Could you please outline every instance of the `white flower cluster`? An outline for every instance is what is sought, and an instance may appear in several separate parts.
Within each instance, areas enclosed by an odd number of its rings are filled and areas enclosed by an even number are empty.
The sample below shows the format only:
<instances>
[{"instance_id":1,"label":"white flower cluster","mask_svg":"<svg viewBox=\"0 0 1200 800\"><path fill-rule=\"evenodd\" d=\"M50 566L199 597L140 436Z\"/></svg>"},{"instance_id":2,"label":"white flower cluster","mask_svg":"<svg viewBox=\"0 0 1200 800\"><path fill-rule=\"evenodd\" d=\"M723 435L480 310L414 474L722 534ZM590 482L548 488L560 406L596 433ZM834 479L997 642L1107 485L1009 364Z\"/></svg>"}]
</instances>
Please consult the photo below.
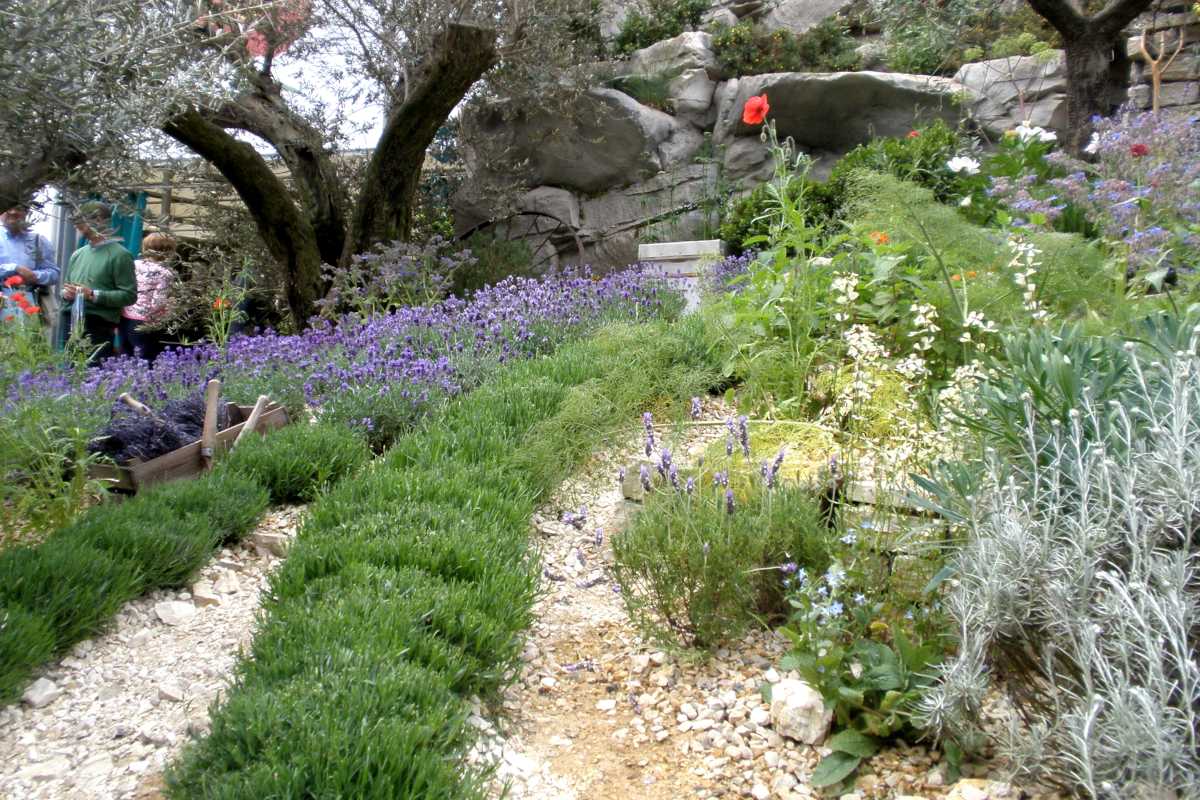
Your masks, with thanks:
<instances>
[{"instance_id":1,"label":"white flower cluster","mask_svg":"<svg viewBox=\"0 0 1200 800\"><path fill-rule=\"evenodd\" d=\"M845 416L852 412L856 404L865 403L869 401L878 387L878 379L876 373L881 361L888 357L888 353L879 341L874 331L862 323L848 327L843 336L853 371L851 381L839 393L836 406L838 414Z\"/></svg>"},{"instance_id":2,"label":"white flower cluster","mask_svg":"<svg viewBox=\"0 0 1200 800\"><path fill-rule=\"evenodd\" d=\"M991 334L997 332L998 328L995 323L989 320L979 311L969 311L966 315L963 321L963 329L958 341L965 344L973 343L972 329L976 330L981 334Z\"/></svg>"},{"instance_id":3,"label":"white flower cluster","mask_svg":"<svg viewBox=\"0 0 1200 800\"><path fill-rule=\"evenodd\" d=\"M849 320L850 316L848 309L860 296L857 290L859 279L857 275L853 273L840 272L835 275L831 283L831 289L834 294L834 301L840 308L835 312L834 317L838 322L845 322Z\"/></svg>"},{"instance_id":4,"label":"white flower cluster","mask_svg":"<svg viewBox=\"0 0 1200 800\"><path fill-rule=\"evenodd\" d=\"M977 361L973 361L956 368L949 384L938 393L938 405L946 409L961 411L965 410L965 404L986 375L982 365Z\"/></svg>"},{"instance_id":5,"label":"white flower cluster","mask_svg":"<svg viewBox=\"0 0 1200 800\"><path fill-rule=\"evenodd\" d=\"M977 175L980 171L980 162L973 158L966 156L957 156L946 162L947 168L956 173L963 173L967 175Z\"/></svg>"},{"instance_id":6,"label":"white flower cluster","mask_svg":"<svg viewBox=\"0 0 1200 800\"><path fill-rule=\"evenodd\" d=\"M1035 322L1041 322L1049 316L1049 312L1040 302L1037 297L1037 284L1034 279L1041 264L1037 259L1042 254L1033 243L1016 236L1008 240L1008 247L1014 254L1009 264L1014 281L1023 292L1023 304Z\"/></svg>"},{"instance_id":7,"label":"white flower cluster","mask_svg":"<svg viewBox=\"0 0 1200 800\"><path fill-rule=\"evenodd\" d=\"M917 340L913 348L920 353L926 353L931 349L934 343L934 335L942 329L937 323L938 316L936 308L930 304L918 303L911 307L913 329L908 336Z\"/></svg>"},{"instance_id":8,"label":"white flower cluster","mask_svg":"<svg viewBox=\"0 0 1200 800\"><path fill-rule=\"evenodd\" d=\"M1036 142L1047 143L1057 141L1057 135L1053 132L1032 124L1027 120L1009 132L1009 134L1014 136L1023 143Z\"/></svg>"}]
</instances>

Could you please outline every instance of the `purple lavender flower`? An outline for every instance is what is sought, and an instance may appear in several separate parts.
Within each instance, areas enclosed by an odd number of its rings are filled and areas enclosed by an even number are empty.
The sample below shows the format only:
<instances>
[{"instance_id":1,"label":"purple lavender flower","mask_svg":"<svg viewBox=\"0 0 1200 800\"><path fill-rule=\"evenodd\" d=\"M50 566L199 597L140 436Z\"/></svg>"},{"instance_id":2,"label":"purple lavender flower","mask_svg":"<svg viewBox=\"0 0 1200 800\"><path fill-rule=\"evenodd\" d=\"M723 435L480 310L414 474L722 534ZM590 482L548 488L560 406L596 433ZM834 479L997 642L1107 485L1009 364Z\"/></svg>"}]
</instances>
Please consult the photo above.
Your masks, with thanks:
<instances>
[{"instance_id":1,"label":"purple lavender flower","mask_svg":"<svg viewBox=\"0 0 1200 800\"><path fill-rule=\"evenodd\" d=\"M689 477L685 484L685 492L689 495L693 494L695 489L695 481L693 477Z\"/></svg>"},{"instance_id":2,"label":"purple lavender flower","mask_svg":"<svg viewBox=\"0 0 1200 800\"><path fill-rule=\"evenodd\" d=\"M627 473L625 467L620 467L618 471L618 478L619 484L624 484L626 477Z\"/></svg>"},{"instance_id":3,"label":"purple lavender flower","mask_svg":"<svg viewBox=\"0 0 1200 800\"><path fill-rule=\"evenodd\" d=\"M780 569L784 574L791 575L796 573L799 568L798 564L792 560L781 565Z\"/></svg>"},{"instance_id":4,"label":"purple lavender flower","mask_svg":"<svg viewBox=\"0 0 1200 800\"><path fill-rule=\"evenodd\" d=\"M652 487L649 471L646 465L642 464L639 469L641 486L647 491L650 491Z\"/></svg>"},{"instance_id":5,"label":"purple lavender flower","mask_svg":"<svg viewBox=\"0 0 1200 800\"><path fill-rule=\"evenodd\" d=\"M597 548L601 547L603 545L604 537L604 533L602 528L597 528L595 532L594 539L594 543Z\"/></svg>"},{"instance_id":6,"label":"purple lavender flower","mask_svg":"<svg viewBox=\"0 0 1200 800\"><path fill-rule=\"evenodd\" d=\"M732 515L735 511L734 495L731 488L727 488L725 492L725 505L727 514Z\"/></svg>"},{"instance_id":7,"label":"purple lavender flower","mask_svg":"<svg viewBox=\"0 0 1200 800\"><path fill-rule=\"evenodd\" d=\"M678 474L675 465L671 464L668 468L667 475L672 486L677 490L681 487L679 485Z\"/></svg>"},{"instance_id":8,"label":"purple lavender flower","mask_svg":"<svg viewBox=\"0 0 1200 800\"><path fill-rule=\"evenodd\" d=\"M732 418L726 420L727 433L726 442L726 455L729 457L733 456L735 439L734 426L734 422Z\"/></svg>"},{"instance_id":9,"label":"purple lavender flower","mask_svg":"<svg viewBox=\"0 0 1200 800\"><path fill-rule=\"evenodd\" d=\"M698 396L691 398L691 407L690 412L692 420L696 420L700 418L702 414L702 409L701 400Z\"/></svg>"},{"instance_id":10,"label":"purple lavender flower","mask_svg":"<svg viewBox=\"0 0 1200 800\"><path fill-rule=\"evenodd\" d=\"M738 425L739 441L745 458L750 458L750 449L748 425L748 417L742 414L738 419Z\"/></svg>"},{"instance_id":11,"label":"purple lavender flower","mask_svg":"<svg viewBox=\"0 0 1200 800\"><path fill-rule=\"evenodd\" d=\"M645 443L644 447L646 457L651 456L655 448L655 441L653 427L653 418L651 412L645 412L643 415L643 422L645 433Z\"/></svg>"},{"instance_id":12,"label":"purple lavender flower","mask_svg":"<svg viewBox=\"0 0 1200 800\"><path fill-rule=\"evenodd\" d=\"M767 484L770 489L775 486L778 473L781 468L784 461L786 451L786 447L782 447L779 451L771 466L767 480Z\"/></svg>"}]
</instances>

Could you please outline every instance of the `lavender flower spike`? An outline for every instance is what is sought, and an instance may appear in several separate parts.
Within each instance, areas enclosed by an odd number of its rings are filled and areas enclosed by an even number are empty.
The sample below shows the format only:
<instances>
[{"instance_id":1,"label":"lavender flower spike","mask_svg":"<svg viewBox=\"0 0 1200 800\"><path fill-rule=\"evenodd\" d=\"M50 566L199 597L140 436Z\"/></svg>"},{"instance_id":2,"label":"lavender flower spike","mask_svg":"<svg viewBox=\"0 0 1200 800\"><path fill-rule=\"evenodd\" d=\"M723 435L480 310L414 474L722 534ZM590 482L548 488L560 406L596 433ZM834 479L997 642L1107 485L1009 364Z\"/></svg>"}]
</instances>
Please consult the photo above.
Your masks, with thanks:
<instances>
[{"instance_id":1,"label":"lavender flower spike","mask_svg":"<svg viewBox=\"0 0 1200 800\"><path fill-rule=\"evenodd\" d=\"M695 480L693 477L689 477L685 484L685 492L689 495L693 494L695 487Z\"/></svg>"},{"instance_id":2,"label":"lavender flower spike","mask_svg":"<svg viewBox=\"0 0 1200 800\"><path fill-rule=\"evenodd\" d=\"M730 515L734 514L735 508L734 495L732 489L727 488L725 494L726 511Z\"/></svg>"},{"instance_id":3,"label":"lavender flower spike","mask_svg":"<svg viewBox=\"0 0 1200 800\"><path fill-rule=\"evenodd\" d=\"M640 480L643 487L646 491L650 491L652 487L648 469L644 463L640 467Z\"/></svg>"},{"instance_id":4,"label":"lavender flower spike","mask_svg":"<svg viewBox=\"0 0 1200 800\"><path fill-rule=\"evenodd\" d=\"M730 457L733 455L734 447L734 423L732 418L726 420L727 431L726 448L726 455Z\"/></svg>"},{"instance_id":5,"label":"lavender flower spike","mask_svg":"<svg viewBox=\"0 0 1200 800\"><path fill-rule=\"evenodd\" d=\"M739 439L744 457L750 458L750 450L748 426L748 417L742 414L738 419Z\"/></svg>"},{"instance_id":6,"label":"lavender flower spike","mask_svg":"<svg viewBox=\"0 0 1200 800\"><path fill-rule=\"evenodd\" d=\"M702 410L701 400L699 396L691 398L691 403L690 414L692 419L695 420L701 418Z\"/></svg>"}]
</instances>

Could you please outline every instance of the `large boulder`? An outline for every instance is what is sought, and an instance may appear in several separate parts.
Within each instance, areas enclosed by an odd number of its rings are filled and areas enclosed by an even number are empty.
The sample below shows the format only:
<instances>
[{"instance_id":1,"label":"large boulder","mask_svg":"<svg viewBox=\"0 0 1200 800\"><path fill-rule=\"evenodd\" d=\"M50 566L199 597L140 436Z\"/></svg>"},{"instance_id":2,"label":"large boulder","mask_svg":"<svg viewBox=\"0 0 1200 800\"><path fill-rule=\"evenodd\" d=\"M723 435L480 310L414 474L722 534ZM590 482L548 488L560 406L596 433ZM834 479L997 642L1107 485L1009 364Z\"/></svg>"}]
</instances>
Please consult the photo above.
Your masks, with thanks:
<instances>
[{"instance_id":1,"label":"large boulder","mask_svg":"<svg viewBox=\"0 0 1200 800\"><path fill-rule=\"evenodd\" d=\"M510 118L494 110L471 121L479 136L489 139L489 146L504 151L508 159L525 165L527 185L551 185L593 194L615 187L629 185L692 158L703 144L703 136L695 127L668 114L643 105L622 92L611 89L593 89L583 96L569 117L559 117L537 109ZM475 178L511 184L511 176L491 175L484 156L469 156L468 169Z\"/></svg>"},{"instance_id":2,"label":"large boulder","mask_svg":"<svg viewBox=\"0 0 1200 800\"><path fill-rule=\"evenodd\" d=\"M742 137L759 136L761 126L750 126L742 122L742 107L750 97L767 93L770 105L769 119L774 120L780 137L791 136L802 150L843 153L876 136L903 136L918 122L939 118L955 123L960 119L959 94L971 98L970 90L947 78L878 72L848 72L844 73L777 73L744 77L717 91L718 108L713 141L728 144Z\"/></svg>"},{"instance_id":3,"label":"large boulder","mask_svg":"<svg viewBox=\"0 0 1200 800\"><path fill-rule=\"evenodd\" d=\"M672 38L664 40L632 53L629 60L618 66L618 74L659 75L677 75L690 70L703 69L714 79L719 76L711 35L700 31L689 31Z\"/></svg>"},{"instance_id":4,"label":"large boulder","mask_svg":"<svg viewBox=\"0 0 1200 800\"><path fill-rule=\"evenodd\" d=\"M668 99L676 117L686 120L701 129L710 128L715 120L715 108L713 101L717 83L710 78L706 70L698 68L686 71L674 78L669 84Z\"/></svg>"},{"instance_id":5,"label":"large boulder","mask_svg":"<svg viewBox=\"0 0 1200 800\"><path fill-rule=\"evenodd\" d=\"M785 30L797 35L805 32L816 26L826 19L845 10L854 4L854 0L780 0L761 20L762 25L769 30Z\"/></svg>"},{"instance_id":6,"label":"large boulder","mask_svg":"<svg viewBox=\"0 0 1200 800\"><path fill-rule=\"evenodd\" d=\"M1067 126L1066 68L1062 51L1048 51L1036 56L1017 56L964 64L955 75L954 80L972 91L976 98L971 108L972 115L989 135L998 136L1026 121L1065 134Z\"/></svg>"}]
</instances>

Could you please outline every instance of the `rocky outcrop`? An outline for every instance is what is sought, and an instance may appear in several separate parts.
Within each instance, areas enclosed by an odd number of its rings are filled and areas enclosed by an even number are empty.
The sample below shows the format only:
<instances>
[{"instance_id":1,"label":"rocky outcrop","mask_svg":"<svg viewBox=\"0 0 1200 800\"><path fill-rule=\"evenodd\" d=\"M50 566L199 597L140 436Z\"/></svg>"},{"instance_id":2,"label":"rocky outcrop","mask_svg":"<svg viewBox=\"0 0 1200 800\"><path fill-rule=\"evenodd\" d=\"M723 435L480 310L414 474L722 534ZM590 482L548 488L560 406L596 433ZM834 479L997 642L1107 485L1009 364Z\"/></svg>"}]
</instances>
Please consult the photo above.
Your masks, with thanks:
<instances>
[{"instance_id":1,"label":"rocky outcrop","mask_svg":"<svg viewBox=\"0 0 1200 800\"><path fill-rule=\"evenodd\" d=\"M854 4L854 0L781 0L760 18L762 25L769 30L785 30L794 34L801 34L816 26L826 19L845 10Z\"/></svg>"},{"instance_id":2,"label":"rocky outcrop","mask_svg":"<svg viewBox=\"0 0 1200 800\"><path fill-rule=\"evenodd\" d=\"M954 77L955 81L971 90L976 97L970 107L971 115L989 135L998 136L1026 121L1043 128L1064 131L1067 123L1066 68L1062 51L1053 50L1038 55L995 59L962 65Z\"/></svg>"}]
</instances>

